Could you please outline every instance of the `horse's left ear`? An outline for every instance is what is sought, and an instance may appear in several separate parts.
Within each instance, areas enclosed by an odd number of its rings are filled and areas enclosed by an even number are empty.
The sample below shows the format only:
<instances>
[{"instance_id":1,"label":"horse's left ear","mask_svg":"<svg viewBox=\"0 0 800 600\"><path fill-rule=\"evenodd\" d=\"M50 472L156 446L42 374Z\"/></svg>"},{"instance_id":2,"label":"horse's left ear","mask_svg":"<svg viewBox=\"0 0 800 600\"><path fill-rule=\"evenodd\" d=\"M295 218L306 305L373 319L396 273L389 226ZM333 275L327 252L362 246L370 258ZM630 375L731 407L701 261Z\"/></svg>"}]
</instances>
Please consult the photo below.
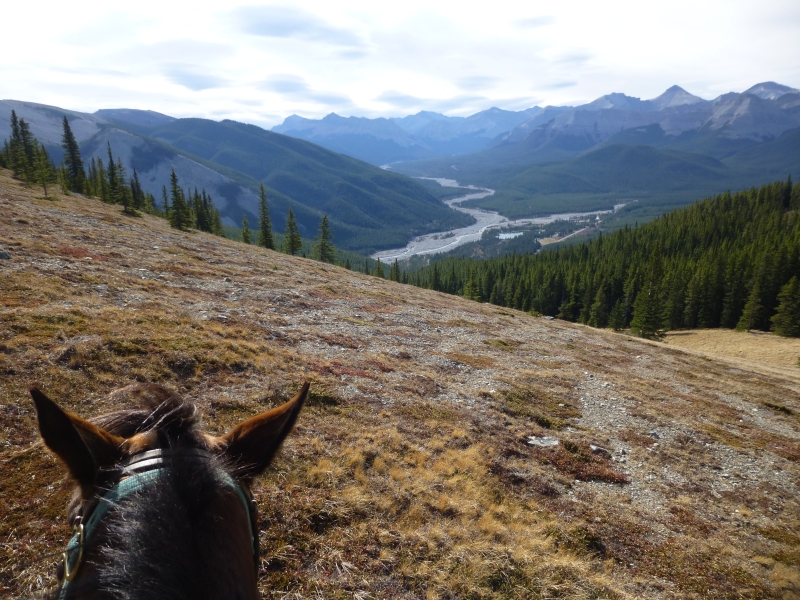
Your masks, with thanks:
<instances>
[{"instance_id":1,"label":"horse's left ear","mask_svg":"<svg viewBox=\"0 0 800 600\"><path fill-rule=\"evenodd\" d=\"M216 438L209 438L209 445L216 450L226 459L233 463L237 476L248 480L263 472L270 463L286 437L291 431L308 394L310 384L306 382L296 396L285 404L244 421L223 436Z\"/></svg>"},{"instance_id":2,"label":"horse's left ear","mask_svg":"<svg viewBox=\"0 0 800 600\"><path fill-rule=\"evenodd\" d=\"M113 465L120 459L125 440L108 432L85 420L64 411L37 388L32 388L30 392L36 406L40 434L46 446L65 462L73 478L86 490L95 483L99 467Z\"/></svg>"}]
</instances>

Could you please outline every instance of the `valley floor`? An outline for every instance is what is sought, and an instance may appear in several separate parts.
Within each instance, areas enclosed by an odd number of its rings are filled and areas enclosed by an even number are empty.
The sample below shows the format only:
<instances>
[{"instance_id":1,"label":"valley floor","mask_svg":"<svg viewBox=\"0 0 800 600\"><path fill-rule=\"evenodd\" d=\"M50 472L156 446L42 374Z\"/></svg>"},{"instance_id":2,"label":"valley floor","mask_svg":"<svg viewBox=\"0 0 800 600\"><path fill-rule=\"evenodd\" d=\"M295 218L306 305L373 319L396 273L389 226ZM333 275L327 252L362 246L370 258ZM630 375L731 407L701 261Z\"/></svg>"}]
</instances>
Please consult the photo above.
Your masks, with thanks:
<instances>
[{"instance_id":1,"label":"valley floor","mask_svg":"<svg viewBox=\"0 0 800 600\"><path fill-rule=\"evenodd\" d=\"M304 380L312 381L312 397L274 466L253 486L261 516L261 590L265 598L799 598L800 592L800 389L795 368L772 351L773 372L679 349L677 334L662 344L477 303L202 234L175 232L159 219L124 217L119 208L77 196L46 200L0 171L0 245L11 254L0 266L0 597L21 597L53 584L54 566L69 534L64 513L70 491L60 465L38 444L32 404L26 390L35 383L69 409L87 417L117 408L107 392L136 381L155 381L172 386L197 403L209 430L217 433L287 397ZM541 446L544 436L559 444Z\"/></svg>"}]
</instances>

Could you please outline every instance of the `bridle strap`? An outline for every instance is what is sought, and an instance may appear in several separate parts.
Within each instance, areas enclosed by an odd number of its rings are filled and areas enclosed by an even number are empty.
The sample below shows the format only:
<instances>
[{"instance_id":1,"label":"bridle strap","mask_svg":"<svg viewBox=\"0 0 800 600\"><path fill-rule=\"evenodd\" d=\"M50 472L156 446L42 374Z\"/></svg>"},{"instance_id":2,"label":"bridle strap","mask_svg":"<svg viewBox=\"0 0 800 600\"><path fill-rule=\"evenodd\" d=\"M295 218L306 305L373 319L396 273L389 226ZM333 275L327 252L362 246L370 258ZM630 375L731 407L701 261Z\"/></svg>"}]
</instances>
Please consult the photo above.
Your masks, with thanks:
<instances>
[{"instance_id":1,"label":"bridle strap","mask_svg":"<svg viewBox=\"0 0 800 600\"><path fill-rule=\"evenodd\" d=\"M74 578L80 565L84 547L108 511L124 498L147 488L160 479L164 478L169 468L169 459L175 455L208 459L213 455L205 450L185 448L172 450L157 449L137 454L124 462L119 472L124 478L109 489L99 500L87 521L78 523L76 534L69 541L64 557L65 578L57 600L65 600L69 584ZM248 520L250 540L257 572L259 551L256 530L255 512L252 500L248 500L241 486L226 471L221 471L221 478L225 486L233 490L242 502Z\"/></svg>"}]
</instances>

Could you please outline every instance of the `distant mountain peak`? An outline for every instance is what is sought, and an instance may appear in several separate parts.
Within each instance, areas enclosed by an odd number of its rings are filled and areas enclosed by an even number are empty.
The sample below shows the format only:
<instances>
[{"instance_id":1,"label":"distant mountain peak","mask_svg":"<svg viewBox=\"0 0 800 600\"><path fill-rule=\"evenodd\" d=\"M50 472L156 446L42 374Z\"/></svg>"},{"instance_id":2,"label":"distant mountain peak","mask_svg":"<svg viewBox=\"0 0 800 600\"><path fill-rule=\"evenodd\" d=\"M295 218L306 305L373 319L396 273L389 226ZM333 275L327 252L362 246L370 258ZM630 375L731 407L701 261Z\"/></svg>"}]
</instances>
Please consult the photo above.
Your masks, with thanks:
<instances>
[{"instance_id":1,"label":"distant mountain peak","mask_svg":"<svg viewBox=\"0 0 800 600\"><path fill-rule=\"evenodd\" d=\"M623 93L615 92L600 97L589 103L575 108L579 110L596 111L608 109L619 109L626 110L641 111L646 109L646 104L640 98L629 96Z\"/></svg>"},{"instance_id":2,"label":"distant mountain peak","mask_svg":"<svg viewBox=\"0 0 800 600\"><path fill-rule=\"evenodd\" d=\"M662 109L679 106L695 104L706 101L701 98L693 95L677 85L673 85L660 95L649 101L653 105L658 109Z\"/></svg>"},{"instance_id":3,"label":"distant mountain peak","mask_svg":"<svg viewBox=\"0 0 800 600\"><path fill-rule=\"evenodd\" d=\"M742 93L754 95L765 100L774 100L788 93L798 92L799 90L774 82L773 81L759 83L746 90Z\"/></svg>"}]
</instances>

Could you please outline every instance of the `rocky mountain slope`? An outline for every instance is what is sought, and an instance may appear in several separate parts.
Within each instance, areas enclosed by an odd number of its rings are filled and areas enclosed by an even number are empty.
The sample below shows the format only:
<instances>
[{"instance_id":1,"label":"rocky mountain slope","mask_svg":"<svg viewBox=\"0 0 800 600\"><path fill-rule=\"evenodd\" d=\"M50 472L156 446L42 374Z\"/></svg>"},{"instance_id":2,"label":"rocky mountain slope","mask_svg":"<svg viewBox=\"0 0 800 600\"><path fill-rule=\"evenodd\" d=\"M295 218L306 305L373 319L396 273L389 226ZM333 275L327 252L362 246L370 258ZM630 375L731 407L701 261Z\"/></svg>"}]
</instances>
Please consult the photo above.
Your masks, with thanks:
<instances>
[{"instance_id":1,"label":"rocky mountain slope","mask_svg":"<svg viewBox=\"0 0 800 600\"><path fill-rule=\"evenodd\" d=\"M10 115L12 110L30 124L32 133L46 145L58 165L61 158L62 119L67 115L87 166L93 157L107 162L109 146L131 176L135 168L144 189L160 200L163 186L170 187L170 174L174 168L183 187L203 189L210 193L226 225L240 226L245 214L252 225L256 222L259 185L264 183L270 204L273 227L282 232L288 210L292 209L303 237L314 238L323 214L328 214L336 243L345 249L368 253L381 248L401 246L416 235L468 224L469 218L446 207L415 181L325 149L311 143L232 121L217 122L205 119L176 119L150 111L104 110L89 114L18 101L0 101L0 142L10 137Z\"/></svg>"},{"instance_id":2,"label":"rocky mountain slope","mask_svg":"<svg viewBox=\"0 0 800 600\"><path fill-rule=\"evenodd\" d=\"M11 256L0 261L0 575L0 596L16 598L55 583L51 573L70 534L63 515L70 492L60 465L36 441L35 419L27 388L36 384L79 415L92 416L118 407L110 390L138 381L155 381L172 386L197 403L208 428L216 432L281 400L303 381L312 381L312 398L277 462L254 488L261 516L261 590L267 598L336 597L385 598L800 598L800 368L777 365L772 371L691 354L663 345L439 294L198 233L179 233L154 217L123 217L119 208L74 195L46 201L0 172L0 244Z\"/></svg>"}]
</instances>

